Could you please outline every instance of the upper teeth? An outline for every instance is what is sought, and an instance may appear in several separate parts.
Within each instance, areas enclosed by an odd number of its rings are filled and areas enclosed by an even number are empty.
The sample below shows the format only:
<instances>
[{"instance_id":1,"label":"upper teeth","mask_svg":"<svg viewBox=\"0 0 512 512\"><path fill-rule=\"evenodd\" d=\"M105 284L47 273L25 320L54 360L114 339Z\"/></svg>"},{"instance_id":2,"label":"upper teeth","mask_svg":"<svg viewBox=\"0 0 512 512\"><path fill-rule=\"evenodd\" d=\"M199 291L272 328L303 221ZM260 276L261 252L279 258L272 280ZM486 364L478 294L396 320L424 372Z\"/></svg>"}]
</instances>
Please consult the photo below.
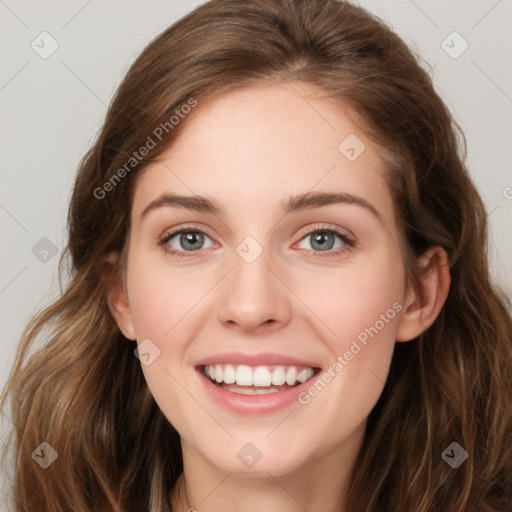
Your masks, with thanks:
<instances>
[{"instance_id":1,"label":"upper teeth","mask_svg":"<svg viewBox=\"0 0 512 512\"><path fill-rule=\"evenodd\" d=\"M302 383L311 378L314 374L313 368L298 368L294 366L278 366L272 367L262 366L252 367L245 365L216 364L216 365L205 366L204 373L218 383L230 384L235 383L241 386L266 386L287 384L291 386L295 385L297 381Z\"/></svg>"}]
</instances>

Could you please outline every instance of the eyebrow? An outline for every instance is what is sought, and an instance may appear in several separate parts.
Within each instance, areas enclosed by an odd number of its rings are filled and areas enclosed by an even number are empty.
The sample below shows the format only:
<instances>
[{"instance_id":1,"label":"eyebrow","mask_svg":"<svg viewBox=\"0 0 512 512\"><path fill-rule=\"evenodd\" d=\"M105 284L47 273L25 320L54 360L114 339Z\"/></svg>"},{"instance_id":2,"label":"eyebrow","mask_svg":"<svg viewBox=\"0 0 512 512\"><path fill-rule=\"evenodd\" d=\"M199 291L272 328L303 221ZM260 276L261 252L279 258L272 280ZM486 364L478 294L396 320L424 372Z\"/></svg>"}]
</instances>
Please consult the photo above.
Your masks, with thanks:
<instances>
[{"instance_id":1,"label":"eyebrow","mask_svg":"<svg viewBox=\"0 0 512 512\"><path fill-rule=\"evenodd\" d=\"M356 195L338 192L333 193L319 192L308 192L292 196L281 202L281 206L283 214L335 204L354 204L363 207L374 215L382 223L382 218L377 209L370 203L364 199ZM166 206L214 214L225 215L226 211L224 207L216 201L199 195L189 196L176 194L164 193L147 205L141 215L141 218L145 217L150 211Z\"/></svg>"}]
</instances>

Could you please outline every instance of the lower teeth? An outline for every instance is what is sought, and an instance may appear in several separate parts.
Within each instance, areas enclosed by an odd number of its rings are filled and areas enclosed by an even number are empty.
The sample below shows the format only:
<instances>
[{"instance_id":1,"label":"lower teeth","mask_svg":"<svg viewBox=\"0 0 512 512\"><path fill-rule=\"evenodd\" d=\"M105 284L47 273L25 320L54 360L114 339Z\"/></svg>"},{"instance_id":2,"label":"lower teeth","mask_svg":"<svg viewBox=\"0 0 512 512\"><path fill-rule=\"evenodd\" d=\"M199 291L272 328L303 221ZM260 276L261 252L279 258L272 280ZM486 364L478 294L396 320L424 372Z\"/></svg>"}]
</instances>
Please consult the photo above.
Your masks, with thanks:
<instances>
[{"instance_id":1,"label":"lower teeth","mask_svg":"<svg viewBox=\"0 0 512 512\"><path fill-rule=\"evenodd\" d=\"M253 387L249 387L245 389L241 388L236 389L229 389L228 387L222 386L220 386L224 389L228 391L240 394L252 395L263 394L275 393L280 391L279 389L273 388L257 389Z\"/></svg>"},{"instance_id":2,"label":"lower teeth","mask_svg":"<svg viewBox=\"0 0 512 512\"><path fill-rule=\"evenodd\" d=\"M251 395L256 395L274 393L291 389L296 386L290 386L286 384L279 386L260 387L256 386L242 386L235 383L231 384L220 383L212 381L215 385L227 391L240 394Z\"/></svg>"}]
</instances>

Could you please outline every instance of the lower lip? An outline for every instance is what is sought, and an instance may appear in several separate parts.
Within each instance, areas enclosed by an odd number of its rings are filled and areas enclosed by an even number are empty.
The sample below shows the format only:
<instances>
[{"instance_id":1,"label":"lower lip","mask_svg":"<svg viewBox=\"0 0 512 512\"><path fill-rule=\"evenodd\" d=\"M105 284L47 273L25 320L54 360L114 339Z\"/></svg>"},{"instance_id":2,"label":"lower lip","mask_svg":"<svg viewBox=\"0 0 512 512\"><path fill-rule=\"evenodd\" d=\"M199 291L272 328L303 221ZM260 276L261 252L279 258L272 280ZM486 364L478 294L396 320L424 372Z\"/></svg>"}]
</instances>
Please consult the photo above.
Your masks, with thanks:
<instances>
[{"instance_id":1,"label":"lower lip","mask_svg":"<svg viewBox=\"0 0 512 512\"><path fill-rule=\"evenodd\" d=\"M222 406L234 412L247 415L256 414L269 413L280 410L298 401L298 395L309 387L316 375L307 381L295 387L282 391L265 394L255 395L247 395L228 391L214 384L206 377L201 369L196 368L205 389L216 402Z\"/></svg>"}]
</instances>

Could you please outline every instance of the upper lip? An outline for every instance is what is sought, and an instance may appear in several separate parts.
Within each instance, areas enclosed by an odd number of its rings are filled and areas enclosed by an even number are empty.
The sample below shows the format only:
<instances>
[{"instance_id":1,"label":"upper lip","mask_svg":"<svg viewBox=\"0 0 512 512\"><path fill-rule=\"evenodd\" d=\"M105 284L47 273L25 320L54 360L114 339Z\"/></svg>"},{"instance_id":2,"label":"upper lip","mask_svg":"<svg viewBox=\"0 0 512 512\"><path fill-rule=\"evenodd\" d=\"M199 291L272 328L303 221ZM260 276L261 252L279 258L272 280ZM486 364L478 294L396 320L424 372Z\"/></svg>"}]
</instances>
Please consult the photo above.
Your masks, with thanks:
<instances>
[{"instance_id":1,"label":"upper lip","mask_svg":"<svg viewBox=\"0 0 512 512\"><path fill-rule=\"evenodd\" d=\"M231 352L227 353L221 353L206 357L200 360L196 366L201 366L227 363L228 364L253 366L276 365L296 366L316 368L320 368L320 365L314 362L303 360L285 355L273 353L243 354L242 353Z\"/></svg>"}]
</instances>

